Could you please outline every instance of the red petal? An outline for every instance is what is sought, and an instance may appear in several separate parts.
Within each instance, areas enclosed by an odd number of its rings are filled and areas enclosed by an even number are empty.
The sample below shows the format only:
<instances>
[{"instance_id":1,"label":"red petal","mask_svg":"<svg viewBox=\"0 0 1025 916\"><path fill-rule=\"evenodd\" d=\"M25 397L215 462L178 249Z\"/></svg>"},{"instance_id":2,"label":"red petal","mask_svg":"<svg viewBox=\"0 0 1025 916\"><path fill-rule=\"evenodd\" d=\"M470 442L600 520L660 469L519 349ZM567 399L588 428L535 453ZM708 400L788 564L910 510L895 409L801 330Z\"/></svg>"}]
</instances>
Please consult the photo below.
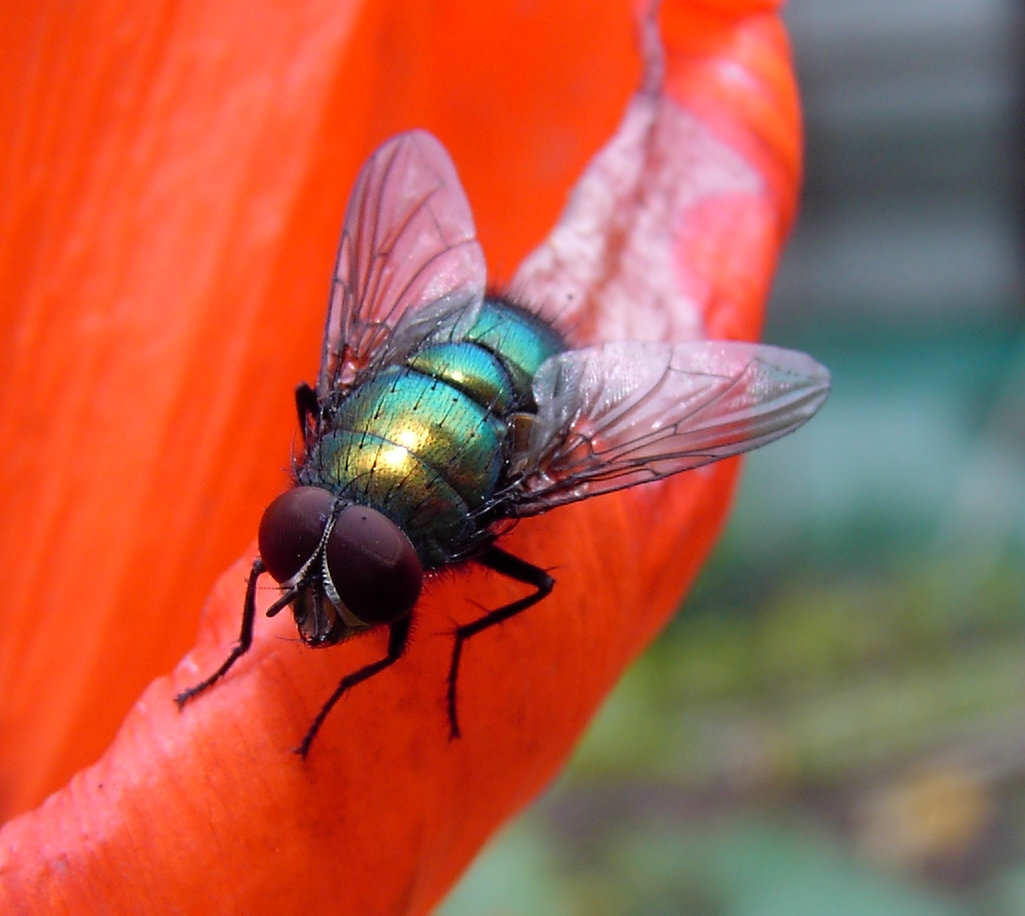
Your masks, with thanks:
<instances>
[{"instance_id":1,"label":"red petal","mask_svg":"<svg viewBox=\"0 0 1025 916\"><path fill-rule=\"evenodd\" d=\"M312 371L321 316L294 303L320 302L345 190L373 140L417 118L453 148L481 224L481 240L500 271L559 209L550 193L584 157L578 138L606 132L616 90L589 104L594 81L619 87L623 101L635 60L626 54L624 18L555 5L533 22L516 22L510 7L469 5L456 24L386 4L325 10L295 2L273 8L202 6L150 31L103 6L85 23L10 23L26 43L37 34L42 60L67 60L69 74L51 94L13 91L27 126L14 144L22 176L9 219L24 256L3 266L21 305L5 314L5 548L14 563L3 684L22 691L8 706L27 737L3 752L18 806L52 781L74 758L94 754L117 708L100 717L104 699L66 695L88 679L110 691L145 677L162 653L174 653L212 569L283 481L267 451L290 439L289 387ZM599 498L521 524L502 545L531 561L556 567L554 596L468 646L460 684L464 739L446 741L444 682L451 644L443 632L524 589L471 566L433 582L419 608L414 644L400 664L347 696L328 720L306 764L289 753L340 675L380 655L384 644L376 634L331 651L311 652L292 641L288 620L258 621L255 647L228 677L179 715L171 701L175 692L222 658L235 635L247 562L237 564L219 581L207 608L200 644L174 676L151 683L99 763L41 807L4 827L1 908L6 912L135 912L141 898L154 910L207 911L222 892L246 912L425 912L448 887L493 829L546 784L621 671L670 615L711 544L726 510L736 463L717 465L660 486ZM792 212L796 184L796 114L783 35L773 16L708 13L714 7L681 5L667 9L667 92L699 124L764 179L757 189L732 194L724 212L710 204L687 213L670 242L710 333L748 335L757 327L771 266ZM565 85L504 50L515 33L561 73L576 74L581 94L567 105ZM69 129L67 111L97 111L96 125L80 137ZM422 60L458 60L458 74L421 78ZM42 753L41 777L12 780ZM474 28L490 22L490 41L471 43ZM32 179L32 162L47 161L46 180ZM153 111L132 90L144 84Z\"/></svg>"}]
</instances>

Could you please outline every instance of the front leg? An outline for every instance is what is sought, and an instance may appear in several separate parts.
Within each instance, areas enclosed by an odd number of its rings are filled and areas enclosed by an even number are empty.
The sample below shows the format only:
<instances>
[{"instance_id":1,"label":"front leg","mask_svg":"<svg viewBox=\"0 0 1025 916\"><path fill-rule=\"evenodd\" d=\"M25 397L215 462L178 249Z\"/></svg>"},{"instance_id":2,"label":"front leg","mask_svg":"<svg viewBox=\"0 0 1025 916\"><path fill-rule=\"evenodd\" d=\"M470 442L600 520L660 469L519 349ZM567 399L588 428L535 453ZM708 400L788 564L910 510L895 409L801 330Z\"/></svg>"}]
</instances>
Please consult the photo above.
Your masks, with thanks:
<instances>
[{"instance_id":1,"label":"front leg","mask_svg":"<svg viewBox=\"0 0 1025 916\"><path fill-rule=\"evenodd\" d=\"M177 694L175 701L180 709L191 699L211 686L224 676L237 660L249 650L252 642L255 613L255 594L258 577L266 571L262 561L258 556L254 561L247 584L240 632L238 641L226 659L214 673L199 683Z\"/></svg>"},{"instance_id":2,"label":"front leg","mask_svg":"<svg viewBox=\"0 0 1025 916\"><path fill-rule=\"evenodd\" d=\"M412 618L410 614L390 624L388 648L385 656L379 660L371 663L343 677L333 693L324 704L307 731L299 747L294 752L305 759L316 736L329 713L342 696L353 687L386 669L400 658L408 644Z\"/></svg>"}]
</instances>

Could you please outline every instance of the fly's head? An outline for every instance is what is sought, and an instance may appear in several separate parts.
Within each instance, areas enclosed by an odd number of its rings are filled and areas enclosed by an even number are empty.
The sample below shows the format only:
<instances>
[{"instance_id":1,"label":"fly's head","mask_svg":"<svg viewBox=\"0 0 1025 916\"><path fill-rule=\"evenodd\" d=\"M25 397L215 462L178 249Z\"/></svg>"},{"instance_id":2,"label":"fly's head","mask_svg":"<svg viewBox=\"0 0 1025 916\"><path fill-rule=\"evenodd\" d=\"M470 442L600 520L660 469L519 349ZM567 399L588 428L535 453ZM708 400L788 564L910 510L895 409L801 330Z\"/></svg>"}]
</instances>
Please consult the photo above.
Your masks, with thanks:
<instances>
[{"instance_id":1,"label":"fly's head","mask_svg":"<svg viewBox=\"0 0 1025 916\"><path fill-rule=\"evenodd\" d=\"M419 596L423 579L422 565L408 537L392 522L376 510L339 500L329 490L312 486L299 486L280 495L266 508L258 530L259 555L268 573L285 589L284 597L267 612L271 616L290 604L301 639L312 648L333 645L354 633L377 626L390 624L410 614Z\"/></svg>"}]
</instances>

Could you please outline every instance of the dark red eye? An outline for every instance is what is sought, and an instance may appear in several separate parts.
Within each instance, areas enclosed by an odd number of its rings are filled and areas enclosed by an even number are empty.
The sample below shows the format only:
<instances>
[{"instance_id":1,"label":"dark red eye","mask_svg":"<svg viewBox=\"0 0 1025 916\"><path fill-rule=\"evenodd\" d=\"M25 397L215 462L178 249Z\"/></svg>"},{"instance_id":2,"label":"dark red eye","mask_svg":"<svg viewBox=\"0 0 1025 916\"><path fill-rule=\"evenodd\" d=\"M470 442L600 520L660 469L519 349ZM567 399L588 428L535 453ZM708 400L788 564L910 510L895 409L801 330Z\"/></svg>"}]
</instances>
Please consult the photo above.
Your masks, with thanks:
<instances>
[{"instance_id":1,"label":"dark red eye","mask_svg":"<svg viewBox=\"0 0 1025 916\"><path fill-rule=\"evenodd\" d=\"M333 498L330 492L318 487L303 486L287 491L276 498L265 510L258 531L259 552L266 569L277 582L284 582L292 578L312 556L319 544L329 517Z\"/></svg>"},{"instance_id":2,"label":"dark red eye","mask_svg":"<svg viewBox=\"0 0 1025 916\"><path fill-rule=\"evenodd\" d=\"M381 624L395 621L411 611L420 593L423 576L422 566L410 541L398 527L379 512L362 506L349 505L341 512L329 536L326 549L328 570L341 600L356 617L368 624Z\"/></svg>"}]
</instances>

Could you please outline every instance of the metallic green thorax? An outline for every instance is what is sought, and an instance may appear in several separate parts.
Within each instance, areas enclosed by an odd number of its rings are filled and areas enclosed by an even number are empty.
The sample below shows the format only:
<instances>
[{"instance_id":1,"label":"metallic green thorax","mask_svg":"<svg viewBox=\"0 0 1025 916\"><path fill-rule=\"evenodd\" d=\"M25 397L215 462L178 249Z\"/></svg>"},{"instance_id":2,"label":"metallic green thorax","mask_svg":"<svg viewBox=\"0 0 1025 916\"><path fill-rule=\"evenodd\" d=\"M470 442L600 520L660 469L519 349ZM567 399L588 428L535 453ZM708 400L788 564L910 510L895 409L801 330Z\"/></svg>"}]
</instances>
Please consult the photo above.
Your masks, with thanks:
<instances>
[{"instance_id":1,"label":"metallic green thorax","mask_svg":"<svg viewBox=\"0 0 1025 916\"><path fill-rule=\"evenodd\" d=\"M426 568L437 567L466 552L487 527L486 507L503 482L510 419L516 412L535 412L530 383L543 362L566 347L561 337L541 319L520 308L497 299L486 299L473 326L456 340L427 341L401 364L387 367L352 390L330 419L330 429L311 449L298 472L299 482L323 487L384 513L406 533Z\"/></svg>"}]
</instances>

